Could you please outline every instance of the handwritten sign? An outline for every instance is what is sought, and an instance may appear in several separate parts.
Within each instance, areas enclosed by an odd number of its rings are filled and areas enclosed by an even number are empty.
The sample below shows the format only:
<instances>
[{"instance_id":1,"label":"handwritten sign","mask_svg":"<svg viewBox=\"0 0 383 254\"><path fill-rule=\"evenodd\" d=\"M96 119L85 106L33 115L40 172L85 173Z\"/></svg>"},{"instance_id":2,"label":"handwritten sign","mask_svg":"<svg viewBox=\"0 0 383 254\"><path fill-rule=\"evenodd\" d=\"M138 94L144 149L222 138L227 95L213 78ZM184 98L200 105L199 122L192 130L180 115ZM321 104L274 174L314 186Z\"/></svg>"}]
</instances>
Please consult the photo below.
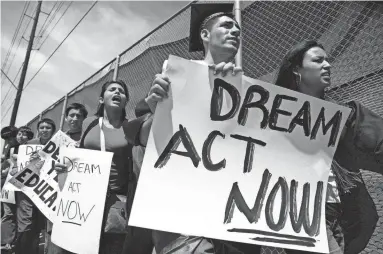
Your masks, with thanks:
<instances>
[{"instance_id":1,"label":"handwritten sign","mask_svg":"<svg viewBox=\"0 0 383 254\"><path fill-rule=\"evenodd\" d=\"M98 253L101 229L107 189L113 153L82 149L77 149L62 147L60 150L61 161L68 166L67 172L59 175L65 175L65 181L58 204L57 217L52 230L52 242L61 247L71 252L84 254L88 254ZM85 240L80 236L86 236Z\"/></svg>"},{"instance_id":2,"label":"handwritten sign","mask_svg":"<svg viewBox=\"0 0 383 254\"><path fill-rule=\"evenodd\" d=\"M240 75L214 76L207 66L170 55L167 73L172 83L169 98L158 105L149 139L130 217L129 224L133 226L239 242L318 252L328 253L328 247L325 220L326 185L332 160L341 132L349 113L349 109L267 83ZM154 214L150 207L157 207Z\"/></svg>"},{"instance_id":3,"label":"handwritten sign","mask_svg":"<svg viewBox=\"0 0 383 254\"><path fill-rule=\"evenodd\" d=\"M17 159L17 172L19 172L23 170L29 163L30 157L32 153L37 152L42 149L43 145L21 145L18 152ZM22 191L17 187L11 183L10 182L13 176L12 176L9 172L5 183L3 188L7 190L18 191Z\"/></svg>"},{"instance_id":4,"label":"handwritten sign","mask_svg":"<svg viewBox=\"0 0 383 254\"><path fill-rule=\"evenodd\" d=\"M55 161L49 158L45 160L36 159L30 162L30 155L34 152L41 150L43 146L39 145L23 145L19 147L18 162L18 167L20 171L12 177L9 181L16 188L24 192L48 219L53 222L55 218L55 214L57 203L57 199L60 191L59 188L57 175L54 169L55 167Z\"/></svg>"},{"instance_id":5,"label":"handwritten sign","mask_svg":"<svg viewBox=\"0 0 383 254\"><path fill-rule=\"evenodd\" d=\"M42 159L52 158L55 161L60 162L58 161L59 151L60 147L77 147L77 142L71 139L70 137L60 130L48 141L48 142L43 148L43 149L39 151L39 155L40 155Z\"/></svg>"}]
</instances>

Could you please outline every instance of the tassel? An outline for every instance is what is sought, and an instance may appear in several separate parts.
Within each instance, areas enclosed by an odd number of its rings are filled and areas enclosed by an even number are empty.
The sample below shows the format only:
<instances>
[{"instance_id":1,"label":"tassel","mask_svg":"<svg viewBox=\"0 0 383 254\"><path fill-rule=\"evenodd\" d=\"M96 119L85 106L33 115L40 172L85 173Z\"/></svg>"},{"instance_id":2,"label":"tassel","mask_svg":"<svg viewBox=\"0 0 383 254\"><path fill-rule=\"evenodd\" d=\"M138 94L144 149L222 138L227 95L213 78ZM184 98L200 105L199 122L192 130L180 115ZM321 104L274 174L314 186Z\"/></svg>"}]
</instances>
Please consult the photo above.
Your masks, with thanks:
<instances>
[{"instance_id":1,"label":"tassel","mask_svg":"<svg viewBox=\"0 0 383 254\"><path fill-rule=\"evenodd\" d=\"M331 166L331 168L335 176L336 182L338 186L338 190L343 194L350 193L350 189L356 188L358 183L362 183L362 177L360 172L353 172L349 171L343 167L335 160L333 160L333 162Z\"/></svg>"}]
</instances>

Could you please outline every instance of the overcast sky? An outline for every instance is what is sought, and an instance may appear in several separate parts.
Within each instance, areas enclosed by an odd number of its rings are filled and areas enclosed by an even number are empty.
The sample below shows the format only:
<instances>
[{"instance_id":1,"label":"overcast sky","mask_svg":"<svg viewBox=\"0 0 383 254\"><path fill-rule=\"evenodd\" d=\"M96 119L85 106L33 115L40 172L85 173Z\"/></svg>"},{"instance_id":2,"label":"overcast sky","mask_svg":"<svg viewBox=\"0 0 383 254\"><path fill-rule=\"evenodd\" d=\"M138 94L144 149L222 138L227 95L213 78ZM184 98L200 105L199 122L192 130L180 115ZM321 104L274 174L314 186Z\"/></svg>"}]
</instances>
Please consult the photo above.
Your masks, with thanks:
<instances>
[{"instance_id":1,"label":"overcast sky","mask_svg":"<svg viewBox=\"0 0 383 254\"><path fill-rule=\"evenodd\" d=\"M188 1L168 1L162 2L136 1L98 2L91 11L48 62L23 92L16 122L16 127L25 124L64 95L89 77L104 65L186 5ZM48 38L38 51L33 51L30 62L25 85L29 81L63 39L87 11L93 2L88 1L80 2L76 1L71 4L65 14L50 34ZM5 58L11 44L17 25L26 3L22 1L1 2L1 66L3 67ZM21 24L19 33L15 41L13 50L4 69L10 78L14 79L24 59L27 46L27 42L23 40L19 41L25 30L24 38L29 39L32 21L27 28L29 18L25 16ZM70 3L66 1L58 11L59 2L54 1L42 1L42 12L51 13L49 17L41 12L36 32L40 33L44 21L47 29L42 38L36 38L34 48L38 48ZM2 103L1 110L2 126L9 124L12 109L10 106L16 94L16 89L11 88L6 98L5 97L11 85L2 74L1 99ZM28 16L32 16L38 2L30 2L27 11ZM54 18L48 27L50 18ZM14 59L11 66L10 64L14 55ZM17 78L15 85L19 84ZM4 116L9 108L8 114Z\"/></svg>"}]
</instances>

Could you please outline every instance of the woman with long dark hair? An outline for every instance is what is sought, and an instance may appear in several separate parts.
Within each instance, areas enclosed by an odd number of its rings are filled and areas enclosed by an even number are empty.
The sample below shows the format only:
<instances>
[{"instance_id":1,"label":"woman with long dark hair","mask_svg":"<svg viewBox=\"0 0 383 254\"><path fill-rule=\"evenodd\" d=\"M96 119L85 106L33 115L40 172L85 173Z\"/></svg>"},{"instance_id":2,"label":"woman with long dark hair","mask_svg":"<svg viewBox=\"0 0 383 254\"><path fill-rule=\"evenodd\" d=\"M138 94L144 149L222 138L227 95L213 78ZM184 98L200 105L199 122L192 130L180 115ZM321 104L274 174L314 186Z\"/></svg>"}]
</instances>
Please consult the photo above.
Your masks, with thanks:
<instances>
[{"instance_id":1,"label":"woman with long dark hair","mask_svg":"<svg viewBox=\"0 0 383 254\"><path fill-rule=\"evenodd\" d=\"M125 108L129 98L129 93L126 84L122 81L110 81L105 83L102 87L99 98L99 104L95 115L84 120L82 137L80 141L80 148L113 152L113 157L111 167L105 208L103 224L100 243L100 253L120 253L125 239L125 224L118 224L118 221L109 220L111 216L119 216L122 214L110 214L111 210L111 206L116 205L123 213L129 182L133 181L131 154L131 146L125 137L123 126L124 121L127 122ZM123 215L120 219L125 219ZM100 139L104 136L104 140Z\"/></svg>"},{"instance_id":2,"label":"woman with long dark hair","mask_svg":"<svg viewBox=\"0 0 383 254\"><path fill-rule=\"evenodd\" d=\"M358 253L365 248L375 228L378 218L375 206L366 188L359 171L361 168L383 173L383 120L379 117L356 102L352 102L347 105L352 108L352 112L342 133L332 164L328 181L326 207L326 222L330 253ZM331 85L331 66L323 46L314 40L305 40L292 48L285 56L281 64L275 83L277 85L318 98L324 99L325 89ZM286 250L287 253L304 253L300 251Z\"/></svg>"},{"instance_id":3,"label":"woman with long dark hair","mask_svg":"<svg viewBox=\"0 0 383 254\"><path fill-rule=\"evenodd\" d=\"M140 143L140 134L138 133L148 116L144 116L133 120L126 119L126 113L125 108L129 99L129 93L126 85L122 80L116 81L109 81L103 84L99 98L99 104L95 115L84 120L82 128L82 135L80 141L80 148L103 151L112 152L113 154L107 193L101 233L99 254L116 253L121 253L126 235L126 220L127 216L126 211L126 198L132 199L135 180L133 172L132 157L132 146ZM66 166L62 164L56 164L56 171L61 174Z\"/></svg>"}]
</instances>

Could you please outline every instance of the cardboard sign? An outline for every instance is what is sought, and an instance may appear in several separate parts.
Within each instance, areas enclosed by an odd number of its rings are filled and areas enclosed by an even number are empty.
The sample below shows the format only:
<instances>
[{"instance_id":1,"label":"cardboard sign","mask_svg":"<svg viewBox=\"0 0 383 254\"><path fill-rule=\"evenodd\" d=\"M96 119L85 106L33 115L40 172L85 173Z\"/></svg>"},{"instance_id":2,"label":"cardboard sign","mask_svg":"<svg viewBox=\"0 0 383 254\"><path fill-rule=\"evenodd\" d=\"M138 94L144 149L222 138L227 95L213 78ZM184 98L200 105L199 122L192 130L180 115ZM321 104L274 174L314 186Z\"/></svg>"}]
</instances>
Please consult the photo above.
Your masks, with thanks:
<instances>
[{"instance_id":1,"label":"cardboard sign","mask_svg":"<svg viewBox=\"0 0 383 254\"><path fill-rule=\"evenodd\" d=\"M60 130L48 141L48 142L43 148L43 149L39 151L39 155L40 155L42 159L52 158L55 161L60 162L58 161L59 151L60 147L77 147L77 142L71 139L70 137Z\"/></svg>"},{"instance_id":2,"label":"cardboard sign","mask_svg":"<svg viewBox=\"0 0 383 254\"><path fill-rule=\"evenodd\" d=\"M64 184L57 207L56 221L53 225L51 242L71 252L85 254L91 254L98 253L104 207L113 153L82 149L77 149L62 147L60 150L61 161L68 166L67 173L59 174L65 178Z\"/></svg>"},{"instance_id":3,"label":"cardboard sign","mask_svg":"<svg viewBox=\"0 0 383 254\"><path fill-rule=\"evenodd\" d=\"M56 215L56 203L60 190L59 179L55 170L55 163L58 162L59 148L62 147L74 147L78 144L64 133L59 130L47 143L45 146L39 145L28 145L20 146L18 158L18 168L19 172L8 181L14 186L25 193L51 222L54 222ZM30 166L30 157L33 152L38 152L41 157ZM36 167L35 163L41 163L41 167Z\"/></svg>"},{"instance_id":4,"label":"cardboard sign","mask_svg":"<svg viewBox=\"0 0 383 254\"><path fill-rule=\"evenodd\" d=\"M207 66L170 55L167 74L172 83L169 98L158 105L152 127L129 221L130 225L158 230L246 243L271 246L315 252L328 253L328 248L325 219L326 186L330 168L340 135L349 113L350 109L241 75L214 76Z\"/></svg>"},{"instance_id":5,"label":"cardboard sign","mask_svg":"<svg viewBox=\"0 0 383 254\"><path fill-rule=\"evenodd\" d=\"M19 172L23 170L29 163L30 157L32 153L37 152L42 149L43 145L22 145L18 147L20 148L19 149L17 157L17 172ZM3 187L3 189L15 191L21 191L20 189L11 183L10 182L10 178L11 180L13 176L12 176L9 171L7 178ZM12 170L12 166L11 164L11 168Z\"/></svg>"},{"instance_id":6,"label":"cardboard sign","mask_svg":"<svg viewBox=\"0 0 383 254\"><path fill-rule=\"evenodd\" d=\"M9 183L19 190L23 191L47 218L52 222L54 222L58 196L60 192L57 175L55 169L55 161L49 158L45 160L36 159L32 161L29 161L32 152L38 151L43 147L40 145L23 145L19 147L18 163L20 171L9 180Z\"/></svg>"}]
</instances>

